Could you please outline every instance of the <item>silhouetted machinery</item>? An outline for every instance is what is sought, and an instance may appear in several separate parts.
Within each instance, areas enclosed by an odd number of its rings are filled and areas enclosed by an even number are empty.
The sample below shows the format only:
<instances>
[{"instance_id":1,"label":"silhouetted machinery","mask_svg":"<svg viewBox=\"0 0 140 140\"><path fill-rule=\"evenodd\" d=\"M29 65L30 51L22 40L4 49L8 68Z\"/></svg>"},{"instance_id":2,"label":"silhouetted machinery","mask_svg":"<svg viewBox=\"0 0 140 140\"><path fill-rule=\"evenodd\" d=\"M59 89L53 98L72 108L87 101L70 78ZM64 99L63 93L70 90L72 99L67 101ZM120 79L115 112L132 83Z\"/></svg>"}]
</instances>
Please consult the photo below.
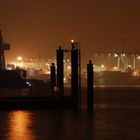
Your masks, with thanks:
<instances>
[{"instance_id":1,"label":"silhouetted machinery","mask_svg":"<svg viewBox=\"0 0 140 140\"><path fill-rule=\"evenodd\" d=\"M10 50L10 44L5 43L2 37L1 30L0 33L0 69L5 69L5 60L4 51L6 50Z\"/></svg>"},{"instance_id":2,"label":"silhouetted machinery","mask_svg":"<svg viewBox=\"0 0 140 140\"><path fill-rule=\"evenodd\" d=\"M10 44L5 43L2 36L1 31L0 32L0 88L23 88L27 87L26 80L25 81L26 76L26 72L27 71L18 69L14 70L6 70L5 64L5 60L4 51L6 50L10 50Z\"/></svg>"}]
</instances>

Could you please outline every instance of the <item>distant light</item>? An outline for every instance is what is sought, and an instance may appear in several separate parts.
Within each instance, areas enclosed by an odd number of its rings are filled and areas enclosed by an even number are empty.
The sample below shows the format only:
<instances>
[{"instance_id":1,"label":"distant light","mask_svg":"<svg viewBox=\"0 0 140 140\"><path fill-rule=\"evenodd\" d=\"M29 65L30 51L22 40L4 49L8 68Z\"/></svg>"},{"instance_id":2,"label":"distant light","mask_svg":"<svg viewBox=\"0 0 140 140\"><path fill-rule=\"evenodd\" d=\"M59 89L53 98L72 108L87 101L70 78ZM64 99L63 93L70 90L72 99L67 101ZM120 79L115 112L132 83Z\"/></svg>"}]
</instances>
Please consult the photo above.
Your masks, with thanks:
<instances>
[{"instance_id":1,"label":"distant light","mask_svg":"<svg viewBox=\"0 0 140 140\"><path fill-rule=\"evenodd\" d=\"M115 52L114 57L118 57L118 53L117 55Z\"/></svg>"},{"instance_id":2,"label":"distant light","mask_svg":"<svg viewBox=\"0 0 140 140\"><path fill-rule=\"evenodd\" d=\"M18 56L17 59L18 61L22 61L22 57L20 56Z\"/></svg>"},{"instance_id":3,"label":"distant light","mask_svg":"<svg viewBox=\"0 0 140 140\"><path fill-rule=\"evenodd\" d=\"M68 60L67 58L67 62L70 62L69 58Z\"/></svg>"},{"instance_id":4,"label":"distant light","mask_svg":"<svg viewBox=\"0 0 140 140\"><path fill-rule=\"evenodd\" d=\"M133 73L133 76L139 76L139 73L136 69Z\"/></svg>"},{"instance_id":5,"label":"distant light","mask_svg":"<svg viewBox=\"0 0 140 140\"><path fill-rule=\"evenodd\" d=\"M100 66L94 65L94 71L99 72L107 70L105 69L107 68L103 65Z\"/></svg>"},{"instance_id":6,"label":"distant light","mask_svg":"<svg viewBox=\"0 0 140 140\"><path fill-rule=\"evenodd\" d=\"M72 38L71 43L74 43L74 40Z\"/></svg>"},{"instance_id":7,"label":"distant light","mask_svg":"<svg viewBox=\"0 0 140 140\"><path fill-rule=\"evenodd\" d=\"M67 66L67 69L71 69L71 66Z\"/></svg>"},{"instance_id":8,"label":"distant light","mask_svg":"<svg viewBox=\"0 0 140 140\"><path fill-rule=\"evenodd\" d=\"M66 81L66 77L65 76L63 80Z\"/></svg>"},{"instance_id":9,"label":"distant light","mask_svg":"<svg viewBox=\"0 0 140 140\"><path fill-rule=\"evenodd\" d=\"M137 59L140 59L140 56L137 56Z\"/></svg>"},{"instance_id":10,"label":"distant light","mask_svg":"<svg viewBox=\"0 0 140 140\"><path fill-rule=\"evenodd\" d=\"M113 68L114 71L117 71L118 69L117 65L116 67L115 65Z\"/></svg>"},{"instance_id":11,"label":"distant light","mask_svg":"<svg viewBox=\"0 0 140 140\"><path fill-rule=\"evenodd\" d=\"M101 65L101 68L105 68L105 66L103 65Z\"/></svg>"},{"instance_id":12,"label":"distant light","mask_svg":"<svg viewBox=\"0 0 140 140\"><path fill-rule=\"evenodd\" d=\"M12 70L12 68L10 67L8 67L7 70Z\"/></svg>"},{"instance_id":13,"label":"distant light","mask_svg":"<svg viewBox=\"0 0 140 140\"><path fill-rule=\"evenodd\" d=\"M49 71L47 71L46 74L51 74L51 72Z\"/></svg>"},{"instance_id":14,"label":"distant light","mask_svg":"<svg viewBox=\"0 0 140 140\"><path fill-rule=\"evenodd\" d=\"M111 56L111 53L108 53L108 56Z\"/></svg>"},{"instance_id":15,"label":"distant light","mask_svg":"<svg viewBox=\"0 0 140 140\"><path fill-rule=\"evenodd\" d=\"M133 66L129 65L127 66L130 68Z\"/></svg>"},{"instance_id":16,"label":"distant light","mask_svg":"<svg viewBox=\"0 0 140 140\"><path fill-rule=\"evenodd\" d=\"M121 56L125 57L127 55L125 54L121 54Z\"/></svg>"}]
</instances>

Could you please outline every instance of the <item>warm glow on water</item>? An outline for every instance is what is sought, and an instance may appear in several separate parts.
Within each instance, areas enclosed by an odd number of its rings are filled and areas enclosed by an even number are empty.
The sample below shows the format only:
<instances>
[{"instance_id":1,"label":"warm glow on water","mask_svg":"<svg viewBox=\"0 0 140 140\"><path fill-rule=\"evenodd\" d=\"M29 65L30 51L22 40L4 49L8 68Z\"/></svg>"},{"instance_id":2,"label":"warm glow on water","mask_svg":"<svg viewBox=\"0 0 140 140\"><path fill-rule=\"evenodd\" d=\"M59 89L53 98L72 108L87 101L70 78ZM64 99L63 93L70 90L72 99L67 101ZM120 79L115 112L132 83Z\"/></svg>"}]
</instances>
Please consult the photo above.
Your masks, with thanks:
<instances>
[{"instance_id":1,"label":"warm glow on water","mask_svg":"<svg viewBox=\"0 0 140 140\"><path fill-rule=\"evenodd\" d=\"M0 140L125 140L123 139L130 140L140 140L140 93L138 89L133 90L127 89L125 92L115 88L115 90L100 91L95 92L95 96L94 112L88 112L86 108L87 107L86 102L86 95L87 95L85 91L83 91L82 98L82 106L81 110L61 110L57 109L57 110L53 109L39 110L24 110L18 111L14 110L8 111L10 110L0 110ZM119 89L124 89L123 87Z\"/></svg>"},{"instance_id":2,"label":"warm glow on water","mask_svg":"<svg viewBox=\"0 0 140 140\"><path fill-rule=\"evenodd\" d=\"M9 123L8 121L9 129L8 140L19 140L17 139L24 140L32 140L34 139L34 135L33 134L30 127L32 123L31 117L31 113L27 111L13 111L15 112L10 112L8 117Z\"/></svg>"}]
</instances>

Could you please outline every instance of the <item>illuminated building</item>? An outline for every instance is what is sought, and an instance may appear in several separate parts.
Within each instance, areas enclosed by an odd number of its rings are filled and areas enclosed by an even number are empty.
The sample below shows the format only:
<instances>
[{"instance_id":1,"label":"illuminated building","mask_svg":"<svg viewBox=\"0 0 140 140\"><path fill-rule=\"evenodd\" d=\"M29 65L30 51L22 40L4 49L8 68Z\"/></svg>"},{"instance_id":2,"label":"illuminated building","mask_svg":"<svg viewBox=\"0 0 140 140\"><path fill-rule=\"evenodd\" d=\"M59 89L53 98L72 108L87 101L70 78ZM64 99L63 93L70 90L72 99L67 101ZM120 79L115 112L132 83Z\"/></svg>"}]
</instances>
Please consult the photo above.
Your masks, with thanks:
<instances>
[{"instance_id":1,"label":"illuminated building","mask_svg":"<svg viewBox=\"0 0 140 140\"><path fill-rule=\"evenodd\" d=\"M56 59L46 59L30 58L24 58L20 56L21 57L17 57L17 62L13 62L9 64L7 64L7 69L12 70L12 69L16 69L16 67L19 67L23 69L27 70L28 76L32 76L42 74L50 74L50 67L52 63L55 63L55 67L56 65ZM69 80L70 78L71 69L71 65L70 58L69 60L68 58L64 60L64 72L65 78L64 76L65 82Z\"/></svg>"},{"instance_id":2,"label":"illuminated building","mask_svg":"<svg viewBox=\"0 0 140 140\"><path fill-rule=\"evenodd\" d=\"M106 69L106 70L110 71L115 70L126 71L128 67L132 66L131 67L132 70L139 69L140 69L140 62L139 58L140 58L138 54L134 53L130 54L132 53L110 53L106 52L108 53L95 53L93 56L93 60L92 60L94 63L95 67L98 66L98 67L101 66L99 67L104 68L105 65Z\"/></svg>"}]
</instances>

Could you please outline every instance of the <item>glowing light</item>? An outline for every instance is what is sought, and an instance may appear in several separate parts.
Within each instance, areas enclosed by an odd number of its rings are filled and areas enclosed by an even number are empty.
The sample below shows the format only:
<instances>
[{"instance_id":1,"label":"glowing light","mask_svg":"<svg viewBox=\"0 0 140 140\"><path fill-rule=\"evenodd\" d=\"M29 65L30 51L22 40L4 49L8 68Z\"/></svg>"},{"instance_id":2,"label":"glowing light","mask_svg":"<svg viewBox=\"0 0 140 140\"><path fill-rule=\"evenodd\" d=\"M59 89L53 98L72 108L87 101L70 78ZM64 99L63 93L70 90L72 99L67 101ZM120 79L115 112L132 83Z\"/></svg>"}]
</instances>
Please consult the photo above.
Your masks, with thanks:
<instances>
[{"instance_id":1,"label":"glowing light","mask_svg":"<svg viewBox=\"0 0 140 140\"><path fill-rule=\"evenodd\" d=\"M117 71L118 69L117 65L116 67L115 65L113 68L114 71Z\"/></svg>"},{"instance_id":2,"label":"glowing light","mask_svg":"<svg viewBox=\"0 0 140 140\"><path fill-rule=\"evenodd\" d=\"M18 65L19 67L23 67L23 63L21 61Z\"/></svg>"},{"instance_id":3,"label":"glowing light","mask_svg":"<svg viewBox=\"0 0 140 140\"><path fill-rule=\"evenodd\" d=\"M68 60L67 58L67 62L70 62L69 58Z\"/></svg>"},{"instance_id":4,"label":"glowing light","mask_svg":"<svg viewBox=\"0 0 140 140\"><path fill-rule=\"evenodd\" d=\"M63 80L66 81L66 77L65 76Z\"/></svg>"},{"instance_id":5,"label":"glowing light","mask_svg":"<svg viewBox=\"0 0 140 140\"><path fill-rule=\"evenodd\" d=\"M47 71L46 74L51 74L51 72L49 71Z\"/></svg>"},{"instance_id":6,"label":"glowing light","mask_svg":"<svg viewBox=\"0 0 140 140\"><path fill-rule=\"evenodd\" d=\"M71 43L74 43L74 40L72 38Z\"/></svg>"},{"instance_id":7,"label":"glowing light","mask_svg":"<svg viewBox=\"0 0 140 140\"><path fill-rule=\"evenodd\" d=\"M127 55L125 54L121 54L121 56L125 57Z\"/></svg>"},{"instance_id":8,"label":"glowing light","mask_svg":"<svg viewBox=\"0 0 140 140\"><path fill-rule=\"evenodd\" d=\"M71 66L67 66L67 69L71 69Z\"/></svg>"},{"instance_id":9,"label":"glowing light","mask_svg":"<svg viewBox=\"0 0 140 140\"><path fill-rule=\"evenodd\" d=\"M18 61L22 61L22 57L20 56L18 56L17 59Z\"/></svg>"},{"instance_id":10,"label":"glowing light","mask_svg":"<svg viewBox=\"0 0 140 140\"><path fill-rule=\"evenodd\" d=\"M133 76L139 76L139 72L138 71L134 71L133 74Z\"/></svg>"},{"instance_id":11,"label":"glowing light","mask_svg":"<svg viewBox=\"0 0 140 140\"><path fill-rule=\"evenodd\" d=\"M137 56L137 59L140 59L140 56Z\"/></svg>"},{"instance_id":12,"label":"glowing light","mask_svg":"<svg viewBox=\"0 0 140 140\"><path fill-rule=\"evenodd\" d=\"M31 113L27 111L12 111L14 112L10 112L8 116L8 122L9 120L8 125L9 125L8 134L8 138L6 139L13 140L20 139L24 140L26 139L30 139L30 140L35 138L35 137L30 128L31 125L32 127Z\"/></svg>"},{"instance_id":13,"label":"glowing light","mask_svg":"<svg viewBox=\"0 0 140 140\"><path fill-rule=\"evenodd\" d=\"M11 70L13 69L9 67L8 69L7 67L7 70Z\"/></svg>"},{"instance_id":14,"label":"glowing light","mask_svg":"<svg viewBox=\"0 0 140 140\"><path fill-rule=\"evenodd\" d=\"M118 57L118 54L114 54L114 57Z\"/></svg>"},{"instance_id":15,"label":"glowing light","mask_svg":"<svg viewBox=\"0 0 140 140\"><path fill-rule=\"evenodd\" d=\"M24 59L20 56L18 56L17 59L18 61L17 66L19 67L23 67L23 64L22 59Z\"/></svg>"},{"instance_id":16,"label":"glowing light","mask_svg":"<svg viewBox=\"0 0 140 140\"><path fill-rule=\"evenodd\" d=\"M111 56L111 53L108 53L108 56Z\"/></svg>"},{"instance_id":17,"label":"glowing light","mask_svg":"<svg viewBox=\"0 0 140 140\"><path fill-rule=\"evenodd\" d=\"M102 63L101 68L105 68L105 67Z\"/></svg>"}]
</instances>

